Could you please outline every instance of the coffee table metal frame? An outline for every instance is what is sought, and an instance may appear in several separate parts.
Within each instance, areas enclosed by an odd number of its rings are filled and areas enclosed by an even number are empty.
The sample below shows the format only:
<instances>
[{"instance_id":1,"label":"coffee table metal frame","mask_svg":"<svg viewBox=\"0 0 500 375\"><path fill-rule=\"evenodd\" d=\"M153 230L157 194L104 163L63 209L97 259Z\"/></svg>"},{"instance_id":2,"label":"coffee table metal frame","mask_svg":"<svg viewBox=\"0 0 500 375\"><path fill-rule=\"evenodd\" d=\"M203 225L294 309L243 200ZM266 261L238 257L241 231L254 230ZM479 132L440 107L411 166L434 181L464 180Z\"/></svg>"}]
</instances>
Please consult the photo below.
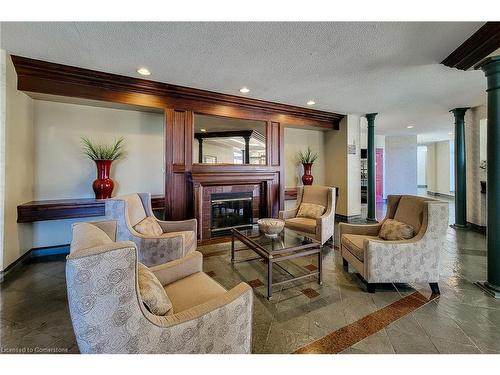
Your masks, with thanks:
<instances>
[{"instance_id":1,"label":"coffee table metal frame","mask_svg":"<svg viewBox=\"0 0 500 375\"><path fill-rule=\"evenodd\" d=\"M231 264L251 261L263 258L267 263L267 299L272 300L272 290L273 286L281 285L286 283L317 275L318 277L318 284L322 286L322 266L321 251L322 247L320 243L311 239L311 243L304 244L276 250L271 250L267 249L256 242L251 237L244 234L235 228L232 228L231 253ZM305 275L295 277L290 272L279 265L278 263L283 261L306 256L316 254L318 257L318 269ZM253 251L260 257L240 260L235 260L235 240L238 240L248 247L248 249ZM293 277L277 283L272 283L272 267L275 264ZM246 250L247 249L241 249L237 251Z\"/></svg>"}]
</instances>

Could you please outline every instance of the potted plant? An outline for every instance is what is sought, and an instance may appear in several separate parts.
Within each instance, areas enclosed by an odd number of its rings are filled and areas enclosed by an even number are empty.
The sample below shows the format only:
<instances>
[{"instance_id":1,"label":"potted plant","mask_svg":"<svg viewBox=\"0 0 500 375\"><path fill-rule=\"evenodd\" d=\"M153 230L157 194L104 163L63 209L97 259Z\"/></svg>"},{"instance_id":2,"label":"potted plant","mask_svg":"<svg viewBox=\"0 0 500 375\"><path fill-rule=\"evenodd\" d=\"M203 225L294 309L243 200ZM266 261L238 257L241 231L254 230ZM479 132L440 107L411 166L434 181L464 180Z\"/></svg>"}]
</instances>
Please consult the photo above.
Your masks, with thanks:
<instances>
[{"instance_id":1,"label":"potted plant","mask_svg":"<svg viewBox=\"0 0 500 375\"><path fill-rule=\"evenodd\" d=\"M299 161L303 164L304 170L304 174L302 177L302 181L304 185L312 185L314 179L311 173L313 163L314 163L318 156L318 154L317 153L313 153L309 146L306 152L299 151L298 156Z\"/></svg>"},{"instance_id":2,"label":"potted plant","mask_svg":"<svg viewBox=\"0 0 500 375\"><path fill-rule=\"evenodd\" d=\"M93 141L86 137L82 137L82 149L84 154L89 158L96 163L97 171L97 178L92 185L96 199L105 199L110 198L114 187L114 182L110 177L110 169L113 161L121 158L124 154L124 138L122 137L107 145L94 143Z\"/></svg>"}]
</instances>

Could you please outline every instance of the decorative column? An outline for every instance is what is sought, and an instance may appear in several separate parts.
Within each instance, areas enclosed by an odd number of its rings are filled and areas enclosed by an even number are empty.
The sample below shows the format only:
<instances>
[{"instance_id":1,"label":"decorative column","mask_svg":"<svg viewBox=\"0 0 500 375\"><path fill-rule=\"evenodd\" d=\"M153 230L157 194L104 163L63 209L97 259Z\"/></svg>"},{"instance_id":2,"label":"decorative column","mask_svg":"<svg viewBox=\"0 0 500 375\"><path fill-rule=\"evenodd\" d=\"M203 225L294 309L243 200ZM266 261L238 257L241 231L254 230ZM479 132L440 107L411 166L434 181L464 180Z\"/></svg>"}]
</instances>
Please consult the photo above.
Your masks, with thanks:
<instances>
[{"instance_id":1,"label":"decorative column","mask_svg":"<svg viewBox=\"0 0 500 375\"><path fill-rule=\"evenodd\" d=\"M198 136L199 150L198 163L203 163L203 138L199 137Z\"/></svg>"},{"instance_id":2,"label":"decorative column","mask_svg":"<svg viewBox=\"0 0 500 375\"><path fill-rule=\"evenodd\" d=\"M375 178L375 125L374 120L377 113L371 113L365 115L368 123L367 138L367 172L368 176L367 187L367 201L368 205L367 220L372 221L376 221L375 206L375 187L376 183Z\"/></svg>"},{"instance_id":3,"label":"decorative column","mask_svg":"<svg viewBox=\"0 0 500 375\"><path fill-rule=\"evenodd\" d=\"M249 141L250 143L250 138L249 136L245 136L244 138L245 142L245 147L244 160L244 164L250 164L250 151L249 146L250 148Z\"/></svg>"},{"instance_id":4,"label":"decorative column","mask_svg":"<svg viewBox=\"0 0 500 375\"><path fill-rule=\"evenodd\" d=\"M487 80L487 94L488 98L487 107L487 179L488 183L487 196L487 280L482 286L492 295L497 298L500 298L500 154L499 150L500 144L500 56L494 56L485 59L474 67L476 69L482 69L486 76Z\"/></svg>"},{"instance_id":5,"label":"decorative column","mask_svg":"<svg viewBox=\"0 0 500 375\"><path fill-rule=\"evenodd\" d=\"M454 226L460 228L467 228L467 215L466 206L467 202L466 193L466 165L465 142L465 133L464 118L466 111L470 108L456 108L449 111L454 114L455 120L455 158L454 162L455 170L455 222Z\"/></svg>"}]
</instances>

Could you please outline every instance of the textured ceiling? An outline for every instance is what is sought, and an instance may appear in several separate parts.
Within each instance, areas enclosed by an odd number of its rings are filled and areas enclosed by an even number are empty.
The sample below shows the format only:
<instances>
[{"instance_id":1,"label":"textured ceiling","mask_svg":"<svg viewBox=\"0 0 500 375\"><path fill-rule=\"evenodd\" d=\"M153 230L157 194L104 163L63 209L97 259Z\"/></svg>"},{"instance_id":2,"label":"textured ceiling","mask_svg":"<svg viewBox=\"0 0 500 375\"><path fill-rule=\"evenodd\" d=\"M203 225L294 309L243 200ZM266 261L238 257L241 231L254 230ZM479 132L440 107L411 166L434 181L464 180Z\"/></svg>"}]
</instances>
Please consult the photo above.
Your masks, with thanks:
<instances>
[{"instance_id":1,"label":"textured ceiling","mask_svg":"<svg viewBox=\"0 0 500 375\"><path fill-rule=\"evenodd\" d=\"M238 89L243 86L251 88L250 97L303 106L310 99L315 100L317 109L342 113L357 113L378 112L377 134L419 134L450 131L453 121L449 109L459 106L474 106L484 102L486 81L481 71L460 71L443 66L438 63L477 30L483 24L450 22L430 23L336 23L2 23L1 45L9 53L55 62L136 77L135 68L146 65L152 72L150 79L175 84L240 95ZM414 125L414 129L408 130L406 125Z\"/></svg>"}]
</instances>

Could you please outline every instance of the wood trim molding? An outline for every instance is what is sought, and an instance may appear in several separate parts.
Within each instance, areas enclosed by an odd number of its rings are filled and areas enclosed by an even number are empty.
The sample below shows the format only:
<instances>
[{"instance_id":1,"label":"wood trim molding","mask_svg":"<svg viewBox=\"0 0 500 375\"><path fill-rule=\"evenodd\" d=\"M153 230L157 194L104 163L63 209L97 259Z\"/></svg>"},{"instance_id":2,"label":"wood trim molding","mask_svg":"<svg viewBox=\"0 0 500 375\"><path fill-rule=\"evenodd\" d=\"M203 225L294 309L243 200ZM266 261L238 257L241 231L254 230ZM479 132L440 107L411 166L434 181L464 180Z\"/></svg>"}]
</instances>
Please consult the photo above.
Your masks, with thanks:
<instances>
[{"instance_id":1,"label":"wood trim molding","mask_svg":"<svg viewBox=\"0 0 500 375\"><path fill-rule=\"evenodd\" d=\"M297 198L297 188L285 188L285 200L296 200Z\"/></svg>"},{"instance_id":2,"label":"wood trim molding","mask_svg":"<svg viewBox=\"0 0 500 375\"><path fill-rule=\"evenodd\" d=\"M500 47L500 22L486 22L483 26L464 42L440 63L446 66L463 70L467 70Z\"/></svg>"},{"instance_id":3,"label":"wood trim molding","mask_svg":"<svg viewBox=\"0 0 500 375\"><path fill-rule=\"evenodd\" d=\"M18 89L24 91L100 100L106 100L148 106L155 108L163 108L167 107L179 109L194 110L193 103L200 102L231 106L249 110L301 118L327 124L332 128L336 128L344 115L336 113L323 111L244 97L214 92L114 74L38 60L19 56L11 55L18 77ZM104 89L115 93L114 98L96 92ZM144 98L139 95L146 95L154 98Z\"/></svg>"},{"instance_id":4,"label":"wood trim molding","mask_svg":"<svg viewBox=\"0 0 500 375\"><path fill-rule=\"evenodd\" d=\"M18 223L29 223L37 221L41 221L67 219L91 217L105 216L105 207L104 200L98 200L90 198L88 199L65 199L57 200L35 201L30 202L17 206L18 215L17 220ZM164 196L158 196L154 195L151 200L153 210L165 210L165 200Z\"/></svg>"}]
</instances>

